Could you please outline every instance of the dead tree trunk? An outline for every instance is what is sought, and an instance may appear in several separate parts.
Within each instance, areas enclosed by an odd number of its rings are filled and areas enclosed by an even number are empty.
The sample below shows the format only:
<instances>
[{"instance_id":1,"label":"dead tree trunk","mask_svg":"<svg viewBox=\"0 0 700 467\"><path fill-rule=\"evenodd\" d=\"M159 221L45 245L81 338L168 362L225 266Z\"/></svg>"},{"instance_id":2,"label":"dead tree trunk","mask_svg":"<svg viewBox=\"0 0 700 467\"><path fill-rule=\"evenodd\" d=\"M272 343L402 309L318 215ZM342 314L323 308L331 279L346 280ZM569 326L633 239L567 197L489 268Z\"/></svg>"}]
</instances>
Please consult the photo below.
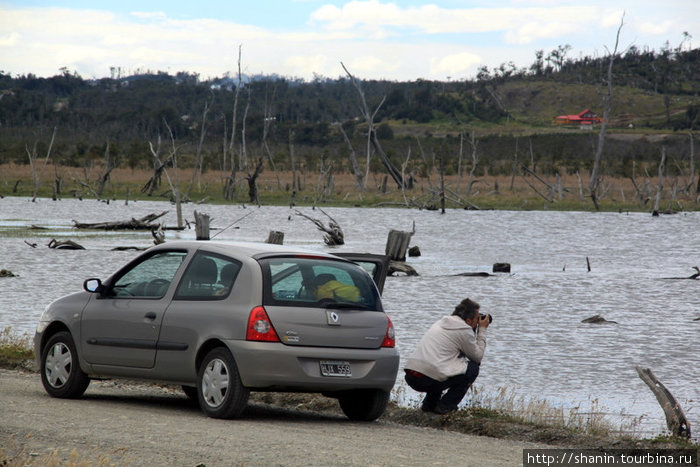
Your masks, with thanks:
<instances>
[{"instance_id":1,"label":"dead tree trunk","mask_svg":"<svg viewBox=\"0 0 700 467\"><path fill-rule=\"evenodd\" d=\"M235 196L236 176L237 167L235 145L237 126L237 110L240 90L242 82L241 65L241 45L239 45L238 64L238 80L234 95L231 135L229 149L231 160L230 159L231 173L227 178L224 190L224 198L231 201Z\"/></svg>"},{"instance_id":2,"label":"dead tree trunk","mask_svg":"<svg viewBox=\"0 0 700 467\"><path fill-rule=\"evenodd\" d=\"M177 224L178 229L183 229L183 221L181 203L182 200L179 188L177 165L177 148L172 130L164 119L164 123L169 132L172 144L172 148L170 154L164 163L160 158L161 138L159 133L157 148L154 149L153 144L149 141L149 147L154 158L154 165L155 169L154 174L142 189L142 192L148 191L150 197L155 188L159 185L161 174L165 174L167 180L176 206ZM172 165L175 179L174 184L167 171L167 167L170 163Z\"/></svg>"},{"instance_id":3,"label":"dead tree trunk","mask_svg":"<svg viewBox=\"0 0 700 467\"><path fill-rule=\"evenodd\" d=\"M319 208L320 211L329 218L328 228L319 220L306 215L297 210L296 214L305 218L313 222L321 232L325 232L324 239L325 243L330 246L343 245L344 243L344 234L339 224L330 216L321 209Z\"/></svg>"},{"instance_id":4,"label":"dead tree trunk","mask_svg":"<svg viewBox=\"0 0 700 467\"><path fill-rule=\"evenodd\" d=\"M598 138L598 143L594 160L594 163L589 184L589 190L592 201L597 211L600 211L598 192L600 181L600 176L599 172L604 148L607 125L611 109L612 97L612 74L613 66L619 43L620 33L624 23L624 13L618 29L614 50L609 56L609 61L607 73L607 92L603 99L604 105L604 111Z\"/></svg>"},{"instance_id":5,"label":"dead tree trunk","mask_svg":"<svg viewBox=\"0 0 700 467\"><path fill-rule=\"evenodd\" d=\"M469 174L466 191L466 195L468 198L471 194L471 190L474 183L474 176L479 160L479 158L477 150L479 141L476 138L475 132L473 130L470 135L469 143L470 143L472 150L471 154L472 164Z\"/></svg>"},{"instance_id":6,"label":"dead tree trunk","mask_svg":"<svg viewBox=\"0 0 700 467\"><path fill-rule=\"evenodd\" d=\"M210 105L210 102L205 100L200 130L200 136L195 156L195 161L192 178L189 185L186 196L192 191L195 181L197 181L197 188L201 191L202 158L202 148L206 134L206 120ZM212 95L211 103L213 103L214 98Z\"/></svg>"},{"instance_id":7,"label":"dead tree trunk","mask_svg":"<svg viewBox=\"0 0 700 467\"><path fill-rule=\"evenodd\" d=\"M659 215L659 206L663 190L663 175L665 166L666 154L666 150L665 145L662 149L662 155L660 163L658 169L658 183L654 206L653 208L652 215L657 216Z\"/></svg>"},{"instance_id":8,"label":"dead tree trunk","mask_svg":"<svg viewBox=\"0 0 700 467\"><path fill-rule=\"evenodd\" d=\"M282 245L284 240L284 232L278 231L270 231L268 237L266 241L266 243L271 244L277 244Z\"/></svg>"},{"instance_id":9,"label":"dead tree trunk","mask_svg":"<svg viewBox=\"0 0 700 467\"><path fill-rule=\"evenodd\" d=\"M664 412L666 418L667 426L673 435L690 439L691 435L691 429L690 424L676 399L671 393L655 376L650 369L637 366L635 368L639 376L644 382L651 389Z\"/></svg>"},{"instance_id":10,"label":"dead tree trunk","mask_svg":"<svg viewBox=\"0 0 700 467\"><path fill-rule=\"evenodd\" d=\"M201 213L196 210L194 212L195 222L195 226L196 240L210 240L210 222L211 220L209 214Z\"/></svg>"},{"instance_id":11,"label":"dead tree trunk","mask_svg":"<svg viewBox=\"0 0 700 467\"><path fill-rule=\"evenodd\" d=\"M368 126L367 154L365 180L365 188L369 174L371 147L373 146L378 153L382 162L389 174L397 184L399 188L405 187L400 171L392 164L390 160L384 152L378 140L374 126L374 118L386 99L385 95L374 111L370 112L369 108L366 102L365 96L360 83L355 78L347 69L341 61L341 65L359 94L361 103L361 110Z\"/></svg>"},{"instance_id":12,"label":"dead tree trunk","mask_svg":"<svg viewBox=\"0 0 700 467\"><path fill-rule=\"evenodd\" d=\"M38 157L36 149L37 144L36 141L31 152L28 147L25 147L29 158L30 165L33 181L33 196L32 201L35 202L41 183L41 179L45 168L51 153L52 148L55 138L57 128L54 127L50 142L40 171L37 171L37 157Z\"/></svg>"},{"instance_id":13,"label":"dead tree trunk","mask_svg":"<svg viewBox=\"0 0 700 467\"><path fill-rule=\"evenodd\" d=\"M402 262L406 260L406 255L411 239L415 232L415 223L413 229L413 230L409 232L390 229L385 248L385 254L389 256L393 260Z\"/></svg>"},{"instance_id":14,"label":"dead tree trunk","mask_svg":"<svg viewBox=\"0 0 700 467\"><path fill-rule=\"evenodd\" d=\"M111 157L109 152L110 146L109 140L106 144L104 159L105 167L104 172L100 178L98 183L97 194L99 198L101 198L106 185L109 180L111 172L114 168Z\"/></svg>"},{"instance_id":15,"label":"dead tree trunk","mask_svg":"<svg viewBox=\"0 0 700 467\"><path fill-rule=\"evenodd\" d=\"M406 254L412 237L415 233L415 221L410 232L394 230L390 230L387 238L387 242L385 248L385 254L390 257L389 275L397 272L402 272L410 276L417 276L418 274L414 268L406 263Z\"/></svg>"},{"instance_id":16,"label":"dead tree trunk","mask_svg":"<svg viewBox=\"0 0 700 467\"><path fill-rule=\"evenodd\" d=\"M358 162L355 151L349 138L342 124L339 124L339 128L349 150L349 157L351 164L352 169L355 176L356 183L356 187L362 189L364 186L363 182L364 176Z\"/></svg>"},{"instance_id":17,"label":"dead tree trunk","mask_svg":"<svg viewBox=\"0 0 700 467\"><path fill-rule=\"evenodd\" d=\"M696 194L692 192L695 187L695 166L694 143L694 136L692 131L689 131L690 144L689 165L689 175L688 184L685 191L689 194Z\"/></svg>"}]
</instances>

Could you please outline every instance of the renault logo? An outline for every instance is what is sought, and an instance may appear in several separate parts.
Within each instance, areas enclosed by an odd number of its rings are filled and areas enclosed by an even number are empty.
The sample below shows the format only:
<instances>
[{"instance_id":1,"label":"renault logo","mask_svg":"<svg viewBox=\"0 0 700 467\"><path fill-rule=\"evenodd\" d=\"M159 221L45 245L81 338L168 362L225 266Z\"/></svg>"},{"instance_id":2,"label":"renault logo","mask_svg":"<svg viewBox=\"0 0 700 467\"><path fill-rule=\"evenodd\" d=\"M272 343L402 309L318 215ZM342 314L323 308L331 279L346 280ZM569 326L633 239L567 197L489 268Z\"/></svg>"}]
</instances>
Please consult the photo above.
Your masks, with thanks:
<instances>
[{"instance_id":1,"label":"renault logo","mask_svg":"<svg viewBox=\"0 0 700 467\"><path fill-rule=\"evenodd\" d=\"M340 325L339 318L340 320L340 318L337 312L333 311L327 311L327 321L329 325Z\"/></svg>"}]
</instances>

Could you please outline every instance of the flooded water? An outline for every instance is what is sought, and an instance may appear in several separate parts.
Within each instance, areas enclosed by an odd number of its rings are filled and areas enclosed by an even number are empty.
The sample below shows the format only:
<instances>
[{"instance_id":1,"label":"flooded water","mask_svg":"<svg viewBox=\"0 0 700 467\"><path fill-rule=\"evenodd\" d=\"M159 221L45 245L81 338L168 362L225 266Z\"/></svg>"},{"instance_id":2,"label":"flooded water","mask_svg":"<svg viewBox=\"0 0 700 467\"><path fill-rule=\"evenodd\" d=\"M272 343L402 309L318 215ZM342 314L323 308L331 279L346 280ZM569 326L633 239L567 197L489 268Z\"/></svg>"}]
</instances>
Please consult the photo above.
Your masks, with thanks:
<instances>
[{"instance_id":1,"label":"flooded water","mask_svg":"<svg viewBox=\"0 0 700 467\"><path fill-rule=\"evenodd\" d=\"M398 347L404 360L425 330L442 315L449 314L460 299L469 296L495 317L477 385L482 398L503 388L520 399L546 401L552 406L609 413L617 425L630 423L638 435L649 436L665 431L664 415L653 394L636 374L635 366L650 368L679 401L697 437L700 425L700 320L700 280L668 280L672 277L689 277L700 262L700 212L654 217L645 213L462 211L434 212L397 209L324 208L344 229L347 244L334 250L324 245L322 235L313 224L286 207L261 207L184 205L185 218L192 221L194 209L211 215L214 240L264 241L272 229L285 232L285 244L320 250L383 253L389 229L416 230L412 244L420 247L423 256L408 259L420 277L388 277L383 302L396 327ZM162 220L169 226L175 225L175 207L165 202L100 202L94 201L0 198L0 268L12 270L19 278L0 278L0 326L32 334L43 308L61 295L80 290L85 277L105 277L134 256L135 252L109 251L116 246L148 246L153 243L149 232L98 232L73 229L71 220L90 222L126 220L168 210ZM494 262L512 263L512 273L485 277L455 276L465 272L489 272ZM72 239L87 248L81 251L52 250L45 245L52 239ZM419 397L398 380L396 396L401 403L412 403ZM194 239L194 230L167 231L166 240ZM580 321L597 313L618 324L585 324ZM301 212L327 222L322 212L300 207ZM46 229L28 229L32 224ZM26 242L39 245L33 249Z\"/></svg>"}]
</instances>

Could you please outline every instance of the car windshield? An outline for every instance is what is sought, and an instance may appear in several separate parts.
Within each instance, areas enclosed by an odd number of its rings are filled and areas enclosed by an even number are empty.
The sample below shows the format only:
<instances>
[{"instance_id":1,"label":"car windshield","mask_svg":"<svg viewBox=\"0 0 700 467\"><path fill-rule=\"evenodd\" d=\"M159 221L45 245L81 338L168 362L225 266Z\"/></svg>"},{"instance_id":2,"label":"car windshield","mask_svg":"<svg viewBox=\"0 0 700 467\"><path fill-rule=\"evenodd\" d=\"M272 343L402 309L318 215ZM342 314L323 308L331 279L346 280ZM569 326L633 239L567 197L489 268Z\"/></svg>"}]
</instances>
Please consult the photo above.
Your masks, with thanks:
<instances>
[{"instance_id":1,"label":"car windshield","mask_svg":"<svg viewBox=\"0 0 700 467\"><path fill-rule=\"evenodd\" d=\"M291 306L307 306L323 308L355 308L381 311L381 303L378 298L378 293L372 279L363 269L352 263L322 258L292 257L278 257L264 259L260 261L264 276L264 304Z\"/></svg>"}]
</instances>

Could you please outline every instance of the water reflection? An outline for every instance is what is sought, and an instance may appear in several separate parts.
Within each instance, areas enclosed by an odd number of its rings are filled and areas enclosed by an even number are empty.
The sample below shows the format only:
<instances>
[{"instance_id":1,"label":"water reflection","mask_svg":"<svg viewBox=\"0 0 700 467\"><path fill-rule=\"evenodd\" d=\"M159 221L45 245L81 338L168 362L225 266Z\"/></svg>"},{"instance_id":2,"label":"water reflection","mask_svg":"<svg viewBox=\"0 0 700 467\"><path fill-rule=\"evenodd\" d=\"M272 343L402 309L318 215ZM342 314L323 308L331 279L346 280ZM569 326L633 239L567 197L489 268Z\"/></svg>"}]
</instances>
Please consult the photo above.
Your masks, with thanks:
<instances>
[{"instance_id":1,"label":"water reflection","mask_svg":"<svg viewBox=\"0 0 700 467\"><path fill-rule=\"evenodd\" d=\"M186 205L184 215L192 221L194 209L211 215L213 228L235 225L224 231L213 231L217 240L265 241L270 230L284 231L286 244L331 251L383 252L389 229L409 230L415 220L416 232L412 244L420 246L423 256L409 260L422 276L388 278L383 299L397 330L399 351L406 356L428 326L467 295L481 303L483 311L495 315L478 385L485 391L505 387L519 396L544 399L555 405L588 407L595 400L603 410L645 416L643 429L658 433L665 427L663 414L653 395L637 375L634 366L649 367L678 399L692 424L700 422L700 373L698 361L700 350L700 296L700 280L662 280L663 277L688 277L699 263L698 212L652 218L649 214L558 212L449 211L445 216L435 212L392 209L324 208L344 228L347 244L334 250L323 245L322 235L312 223L285 207L257 207ZM0 279L0 325L32 333L42 309L52 300L80 288L85 277L105 277L138 253L108 250L117 246L148 246L153 241L149 233L76 231L70 219L86 222L129 219L169 209L164 222L175 225L175 209L166 202L117 202L28 200L19 198L0 198L0 268L9 269L21 277ZM453 276L462 272L489 271L493 262L511 262L513 273L486 278ZM45 246L51 238L73 239L88 249L79 251L50 250ZM584 325L581 320L597 313L620 324ZM193 230L181 232L167 231L167 239L195 239ZM326 221L321 212L300 207L307 214ZM33 223L49 230L28 230ZM34 250L23 241L39 244ZM593 270L587 272L587 257Z\"/></svg>"}]
</instances>

